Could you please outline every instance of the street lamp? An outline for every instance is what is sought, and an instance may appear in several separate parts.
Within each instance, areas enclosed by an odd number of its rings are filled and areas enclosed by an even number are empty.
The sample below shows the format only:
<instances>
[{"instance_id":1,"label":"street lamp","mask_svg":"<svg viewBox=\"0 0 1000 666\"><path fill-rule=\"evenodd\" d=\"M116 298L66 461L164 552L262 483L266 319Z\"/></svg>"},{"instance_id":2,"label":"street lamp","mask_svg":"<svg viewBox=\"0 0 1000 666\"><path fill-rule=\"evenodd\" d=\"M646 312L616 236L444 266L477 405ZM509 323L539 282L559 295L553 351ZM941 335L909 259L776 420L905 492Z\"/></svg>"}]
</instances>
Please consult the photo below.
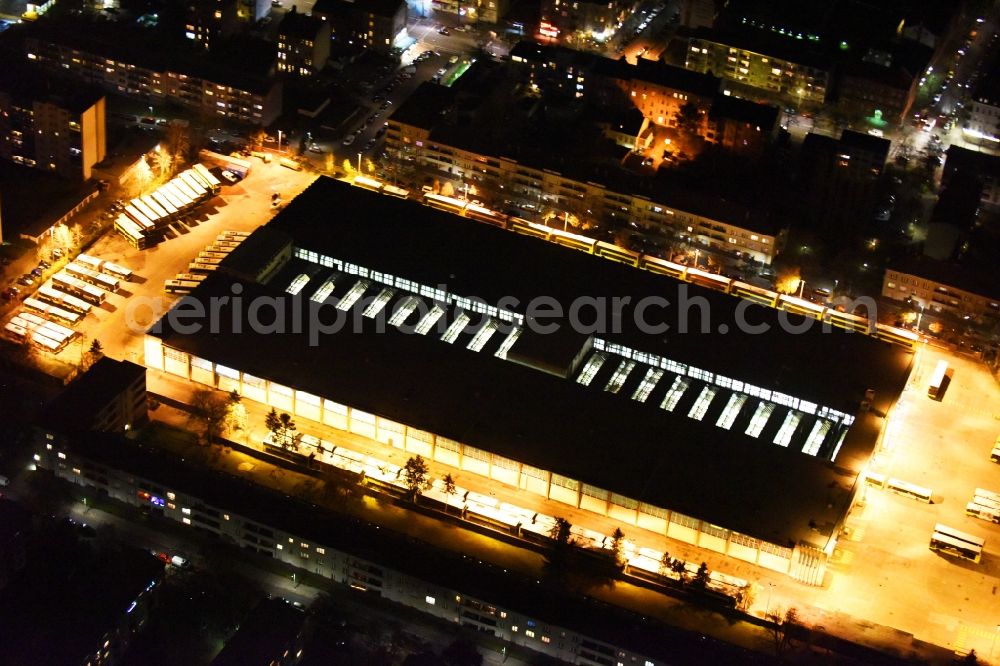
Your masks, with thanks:
<instances>
[{"instance_id":1,"label":"street lamp","mask_svg":"<svg viewBox=\"0 0 1000 666\"><path fill-rule=\"evenodd\" d=\"M919 304L920 310L918 313L916 323L916 330L919 335L920 332L920 325L922 317L924 310L923 304Z\"/></svg>"},{"instance_id":2,"label":"street lamp","mask_svg":"<svg viewBox=\"0 0 1000 666\"><path fill-rule=\"evenodd\" d=\"M280 128L277 132L277 136L278 140L277 145L277 152L281 154L282 129L281 131Z\"/></svg>"},{"instance_id":3,"label":"street lamp","mask_svg":"<svg viewBox=\"0 0 1000 666\"><path fill-rule=\"evenodd\" d=\"M768 582L768 594L766 607L764 620L768 620L769 616L769 612L771 600L771 595L772 591L775 586L775 583Z\"/></svg>"},{"instance_id":4,"label":"street lamp","mask_svg":"<svg viewBox=\"0 0 1000 666\"><path fill-rule=\"evenodd\" d=\"M361 174L361 166L362 152L358 152L357 154L358 160L358 165L357 170L358 174Z\"/></svg>"},{"instance_id":5,"label":"street lamp","mask_svg":"<svg viewBox=\"0 0 1000 666\"><path fill-rule=\"evenodd\" d=\"M801 299L803 296L804 291L805 281L800 278L799 285L799 293L798 297Z\"/></svg>"}]
</instances>

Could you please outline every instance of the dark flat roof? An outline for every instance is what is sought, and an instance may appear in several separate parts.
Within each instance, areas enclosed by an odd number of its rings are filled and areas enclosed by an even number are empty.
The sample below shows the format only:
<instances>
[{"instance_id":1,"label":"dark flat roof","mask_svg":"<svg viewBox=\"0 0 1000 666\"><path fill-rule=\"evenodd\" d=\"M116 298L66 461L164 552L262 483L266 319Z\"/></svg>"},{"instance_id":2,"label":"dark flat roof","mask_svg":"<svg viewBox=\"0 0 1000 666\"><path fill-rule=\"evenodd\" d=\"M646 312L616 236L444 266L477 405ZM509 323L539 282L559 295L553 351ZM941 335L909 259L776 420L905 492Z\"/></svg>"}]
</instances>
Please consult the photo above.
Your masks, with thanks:
<instances>
[{"instance_id":1,"label":"dark flat roof","mask_svg":"<svg viewBox=\"0 0 1000 666\"><path fill-rule=\"evenodd\" d=\"M166 34L160 29L149 29L121 25L112 21L85 21L81 23L74 17L72 22L62 19L38 21L25 28L25 37L77 49L94 55L103 56L160 72L169 70L258 94L266 94L275 84L269 76L277 56L276 43L243 36L236 36L219 43L211 54Z\"/></svg>"},{"instance_id":2,"label":"dark flat roof","mask_svg":"<svg viewBox=\"0 0 1000 666\"><path fill-rule=\"evenodd\" d=\"M232 331L232 303L222 306L218 333L179 334L166 322L157 334L169 346L544 469L781 544L810 538L809 524L832 525L846 506L858 469L840 470L822 459L715 426L717 411L703 422L688 417L689 400L676 414L658 408L663 391L645 404L629 399L634 385L617 395L511 362L441 342L438 335L407 335L390 326L379 335L371 318L309 346L306 332L296 333L287 322L283 334L253 336L244 345ZM675 305L701 298L710 310L714 333L681 333L675 320L680 306L665 306L662 319L673 327L667 333L645 334L633 324L631 306L623 308L621 332L600 335L605 339L854 415L867 387L876 390L876 405L887 408L903 388L911 355L862 335L814 330L797 336L777 330L761 335L737 333L737 299L423 207L321 178L270 223L296 238L297 246L431 286L443 285L451 293L497 304L503 296L519 299L515 312L536 296L549 296L566 305L578 297L666 297ZM266 285L244 283L238 314L246 322L246 308L256 295L289 300L282 281ZM207 279L190 298L205 299L232 294L230 282L221 274ZM778 326L777 311L750 305L748 320ZM850 445L870 452L874 438L863 438ZM340 297L356 278L349 276L336 284ZM303 291L302 309L318 308ZM324 305L323 322L332 320L333 307ZM845 460L856 460L859 453L845 450ZM293 316L293 305L285 303L286 316ZM733 332L718 332L720 322Z\"/></svg>"},{"instance_id":3,"label":"dark flat roof","mask_svg":"<svg viewBox=\"0 0 1000 666\"><path fill-rule=\"evenodd\" d=\"M692 38L746 50L763 55L775 57L817 69L829 71L833 65L832 59L825 54L815 51L809 45L782 37L778 37L757 29L724 30L700 27L694 31Z\"/></svg>"},{"instance_id":4,"label":"dark flat roof","mask_svg":"<svg viewBox=\"0 0 1000 666\"><path fill-rule=\"evenodd\" d=\"M89 370L74 381L49 406L51 417L66 426L79 427L89 425L97 412L118 396L139 379L145 379L145 367L126 360L116 360L103 355Z\"/></svg>"},{"instance_id":5,"label":"dark flat roof","mask_svg":"<svg viewBox=\"0 0 1000 666\"><path fill-rule=\"evenodd\" d=\"M1000 157L988 153L972 150L953 144L946 151L945 170L950 173L955 170L968 170L975 175L985 177L997 178L1000 174Z\"/></svg>"},{"instance_id":6,"label":"dark flat roof","mask_svg":"<svg viewBox=\"0 0 1000 666\"><path fill-rule=\"evenodd\" d=\"M267 598L261 600L246 619L240 623L239 629L228 641L212 662L212 666L246 666L250 664L262 664L281 663L284 652L291 647L299 633L305 620L305 614L283 599L277 598Z\"/></svg>"},{"instance_id":7,"label":"dark flat roof","mask_svg":"<svg viewBox=\"0 0 1000 666\"><path fill-rule=\"evenodd\" d=\"M70 525L48 525L44 534L34 536L26 556L27 564L0 593L0 646L5 664L81 664L101 649L106 632L114 630L125 615L131 603L153 582L161 578L165 565L146 551L126 546L96 550L91 544L81 542Z\"/></svg>"},{"instance_id":8,"label":"dark flat roof","mask_svg":"<svg viewBox=\"0 0 1000 666\"><path fill-rule=\"evenodd\" d=\"M76 114L81 114L93 106L105 97L104 91L93 87L64 82L54 82L41 67L6 61L0 71L0 92L5 92L17 98L38 102L49 103Z\"/></svg>"},{"instance_id":9,"label":"dark flat roof","mask_svg":"<svg viewBox=\"0 0 1000 666\"><path fill-rule=\"evenodd\" d=\"M843 130L840 139L839 146L858 149L869 153L875 156L880 156L883 161L887 158L891 142L887 139L852 130Z\"/></svg>"},{"instance_id":10,"label":"dark flat roof","mask_svg":"<svg viewBox=\"0 0 1000 666\"><path fill-rule=\"evenodd\" d=\"M390 18L394 17L405 4L405 0L318 0L313 9L313 13L332 16L354 13L368 13L383 17Z\"/></svg>"},{"instance_id":11,"label":"dark flat roof","mask_svg":"<svg viewBox=\"0 0 1000 666\"><path fill-rule=\"evenodd\" d=\"M709 113L710 118L725 118L747 123L761 128L766 131L771 131L778 119L779 109L774 106L763 104L726 95L715 95Z\"/></svg>"}]
</instances>

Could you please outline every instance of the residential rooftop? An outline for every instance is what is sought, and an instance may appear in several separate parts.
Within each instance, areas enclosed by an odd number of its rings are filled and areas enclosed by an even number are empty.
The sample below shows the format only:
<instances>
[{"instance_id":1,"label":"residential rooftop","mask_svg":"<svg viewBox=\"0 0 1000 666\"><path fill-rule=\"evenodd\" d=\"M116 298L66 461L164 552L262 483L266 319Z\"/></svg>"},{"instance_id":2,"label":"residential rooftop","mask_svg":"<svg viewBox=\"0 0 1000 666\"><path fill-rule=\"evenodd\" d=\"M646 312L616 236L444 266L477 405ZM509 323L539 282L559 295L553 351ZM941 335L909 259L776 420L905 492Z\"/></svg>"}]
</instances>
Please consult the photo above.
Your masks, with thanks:
<instances>
[{"instance_id":1,"label":"residential rooftop","mask_svg":"<svg viewBox=\"0 0 1000 666\"><path fill-rule=\"evenodd\" d=\"M1000 300L1000 283L996 278L996 266L964 263L937 260L927 256L915 256L899 260L890 265L888 269L905 273L992 299Z\"/></svg>"},{"instance_id":2,"label":"residential rooftop","mask_svg":"<svg viewBox=\"0 0 1000 666\"><path fill-rule=\"evenodd\" d=\"M7 62L0 70L0 94L5 93L18 100L51 104L74 114L82 114L105 97L104 92L94 87L53 81L41 68L23 63Z\"/></svg>"},{"instance_id":3,"label":"residential rooftop","mask_svg":"<svg viewBox=\"0 0 1000 666\"><path fill-rule=\"evenodd\" d=\"M51 403L49 407L52 418L70 428L85 427L89 425L97 412L138 380L145 377L145 367L126 360L116 360L103 355L89 370L74 381Z\"/></svg>"},{"instance_id":4,"label":"residential rooftop","mask_svg":"<svg viewBox=\"0 0 1000 666\"><path fill-rule=\"evenodd\" d=\"M304 612L296 608L282 598L266 598L261 600L240 624L238 629L212 661L212 666L245 666L249 664L263 664L282 663L285 652L290 649L302 628L305 618Z\"/></svg>"},{"instance_id":5,"label":"residential rooftop","mask_svg":"<svg viewBox=\"0 0 1000 666\"><path fill-rule=\"evenodd\" d=\"M394 17L404 4L406 0L318 0L313 9L313 13L332 16L355 13L367 13L386 18Z\"/></svg>"}]
</instances>

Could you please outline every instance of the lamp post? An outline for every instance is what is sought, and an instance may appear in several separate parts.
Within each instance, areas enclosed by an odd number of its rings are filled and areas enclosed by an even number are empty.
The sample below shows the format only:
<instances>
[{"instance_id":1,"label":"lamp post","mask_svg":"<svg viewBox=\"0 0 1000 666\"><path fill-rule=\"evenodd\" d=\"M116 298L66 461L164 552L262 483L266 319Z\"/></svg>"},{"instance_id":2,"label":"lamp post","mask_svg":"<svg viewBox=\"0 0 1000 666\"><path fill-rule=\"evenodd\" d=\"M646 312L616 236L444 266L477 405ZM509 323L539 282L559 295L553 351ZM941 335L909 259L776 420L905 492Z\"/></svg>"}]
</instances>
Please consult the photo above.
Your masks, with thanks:
<instances>
[{"instance_id":1,"label":"lamp post","mask_svg":"<svg viewBox=\"0 0 1000 666\"><path fill-rule=\"evenodd\" d=\"M771 595L772 591L775 586L775 583L768 582L768 594L766 607L764 620L768 620L771 600Z\"/></svg>"},{"instance_id":2,"label":"lamp post","mask_svg":"<svg viewBox=\"0 0 1000 666\"><path fill-rule=\"evenodd\" d=\"M282 131L282 130L279 129L277 132L277 151L280 155L281 151Z\"/></svg>"},{"instance_id":3,"label":"lamp post","mask_svg":"<svg viewBox=\"0 0 1000 666\"><path fill-rule=\"evenodd\" d=\"M801 299L803 296L804 291L805 281L800 278L799 289L799 293L798 297Z\"/></svg>"},{"instance_id":4,"label":"lamp post","mask_svg":"<svg viewBox=\"0 0 1000 666\"><path fill-rule=\"evenodd\" d=\"M922 317L924 310L924 306L920 303L920 310L918 313L916 323L916 330L919 335L920 332L920 326Z\"/></svg>"},{"instance_id":5,"label":"lamp post","mask_svg":"<svg viewBox=\"0 0 1000 666\"><path fill-rule=\"evenodd\" d=\"M358 174L361 174L361 168L362 152L358 152L357 154L358 160L358 165L357 170Z\"/></svg>"},{"instance_id":6,"label":"lamp post","mask_svg":"<svg viewBox=\"0 0 1000 666\"><path fill-rule=\"evenodd\" d=\"M1000 625L997 625L992 640L990 653L989 657L992 662L992 659L998 633L1000 633Z\"/></svg>"}]
</instances>

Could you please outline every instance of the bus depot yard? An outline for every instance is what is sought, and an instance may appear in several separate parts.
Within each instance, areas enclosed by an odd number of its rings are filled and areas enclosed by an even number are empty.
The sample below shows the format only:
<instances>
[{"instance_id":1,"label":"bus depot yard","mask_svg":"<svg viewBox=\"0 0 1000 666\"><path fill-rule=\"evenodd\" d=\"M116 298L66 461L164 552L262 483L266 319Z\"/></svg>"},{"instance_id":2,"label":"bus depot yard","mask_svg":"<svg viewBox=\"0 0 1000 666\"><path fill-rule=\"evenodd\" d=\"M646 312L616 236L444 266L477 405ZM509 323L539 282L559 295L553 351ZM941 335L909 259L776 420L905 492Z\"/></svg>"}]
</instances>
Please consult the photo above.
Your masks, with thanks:
<instances>
[{"instance_id":1,"label":"bus depot yard","mask_svg":"<svg viewBox=\"0 0 1000 666\"><path fill-rule=\"evenodd\" d=\"M1000 426L1000 391L987 369L973 361L920 346L913 354L909 377L898 401L882 394L881 439L863 473L880 483L858 483L858 499L833 545L820 586L808 585L764 567L668 537L636 524L621 523L634 549L676 554L691 562L707 561L714 572L756 582L755 613L764 614L795 607L803 620L851 636L851 617L911 634L917 639L990 658L1000 619L996 595L1000 576L1000 526L967 514L968 504L991 499L977 490L1000 491L1000 467L989 458ZM188 223L172 226L173 233L150 249L138 250L118 234L107 234L85 252L87 256L130 270L135 275L119 295L163 298L166 305L175 297L163 289L174 284L173 294L199 287L170 281L205 282L191 267L200 257L227 247L219 242L239 238L263 225L274 215L273 194L292 201L315 177L271 163L255 165L247 177L235 184L222 184L221 193L205 202ZM127 302L116 297L92 310L72 329L87 340L99 339L107 355L143 363L143 331L126 326ZM985 540L978 564L929 547L938 524ZM363 225L368 207L359 202L355 207L340 206L312 212L313 223L339 211ZM934 400L928 396L928 386L941 359L948 360L950 377ZM462 485L488 499L494 480L463 472ZM678 412L689 414L690 401L703 402L713 424L719 415L702 387L699 396L692 388ZM614 364L608 363L590 391L615 383ZM759 472L776 476L771 483L782 483L800 462ZM143 327L153 324L161 312L139 311L131 313ZM480 339L492 356L500 353L505 337L497 334L492 342ZM639 370L634 371L621 395L639 394ZM589 529L587 511L575 510L572 522L581 529ZM70 352L55 350L55 358L74 365L81 351ZM357 280L357 274L336 285L342 298ZM594 516L594 531L606 533L607 516ZM305 232L314 243L322 238L324 231L315 227ZM789 377L791 384L805 387L816 380ZM302 432L310 433L310 420L297 416ZM538 498L522 491L523 508ZM594 263L568 248L553 249ZM907 495L892 492L889 486L917 491ZM369 250L372 261L382 260L378 247ZM408 201L416 217L427 209ZM921 489L930 490L930 502L922 501ZM795 503L793 497L784 497L774 505ZM231 256L242 241L235 246L219 253ZM730 491L739 497L742 480ZM668 285L672 278L659 276Z\"/></svg>"},{"instance_id":2,"label":"bus depot yard","mask_svg":"<svg viewBox=\"0 0 1000 666\"><path fill-rule=\"evenodd\" d=\"M167 281L190 272L190 265L225 232L249 233L269 219L275 212L274 195L291 199L315 177L304 171L283 168L277 160L266 163L258 161L244 178L235 183L223 182L218 194L199 200L199 207L188 210L183 218L172 217L159 226L157 242L147 249L138 249L117 226L127 215L123 209L118 211L116 226L85 250L84 256L131 271L134 275L129 281L121 281L115 293L80 278L79 256L55 274L72 285L68 292L49 281L20 289L24 302L5 323L23 327L23 322L14 319L25 309L67 330L61 332L63 340L54 345L47 338L59 337L59 332L32 330L29 335L42 339L33 345L39 360L52 373L65 376L78 366L92 340L98 340L106 355L141 362L142 328L151 324L158 314L144 304L161 302L164 309L178 294L164 291ZM7 328L5 337L13 342L23 339L16 329ZM70 303L84 302L92 307L82 306L74 311L65 301L68 296ZM36 301L55 308L45 312L39 311ZM71 313L72 321L57 316L68 309ZM149 219L153 212L146 214L136 209L137 217ZM145 305L129 309L129 299ZM130 326L127 317L135 315L136 325ZM91 291L89 298L102 301L94 304L84 300ZM176 201L177 194L167 202Z\"/></svg>"}]
</instances>

